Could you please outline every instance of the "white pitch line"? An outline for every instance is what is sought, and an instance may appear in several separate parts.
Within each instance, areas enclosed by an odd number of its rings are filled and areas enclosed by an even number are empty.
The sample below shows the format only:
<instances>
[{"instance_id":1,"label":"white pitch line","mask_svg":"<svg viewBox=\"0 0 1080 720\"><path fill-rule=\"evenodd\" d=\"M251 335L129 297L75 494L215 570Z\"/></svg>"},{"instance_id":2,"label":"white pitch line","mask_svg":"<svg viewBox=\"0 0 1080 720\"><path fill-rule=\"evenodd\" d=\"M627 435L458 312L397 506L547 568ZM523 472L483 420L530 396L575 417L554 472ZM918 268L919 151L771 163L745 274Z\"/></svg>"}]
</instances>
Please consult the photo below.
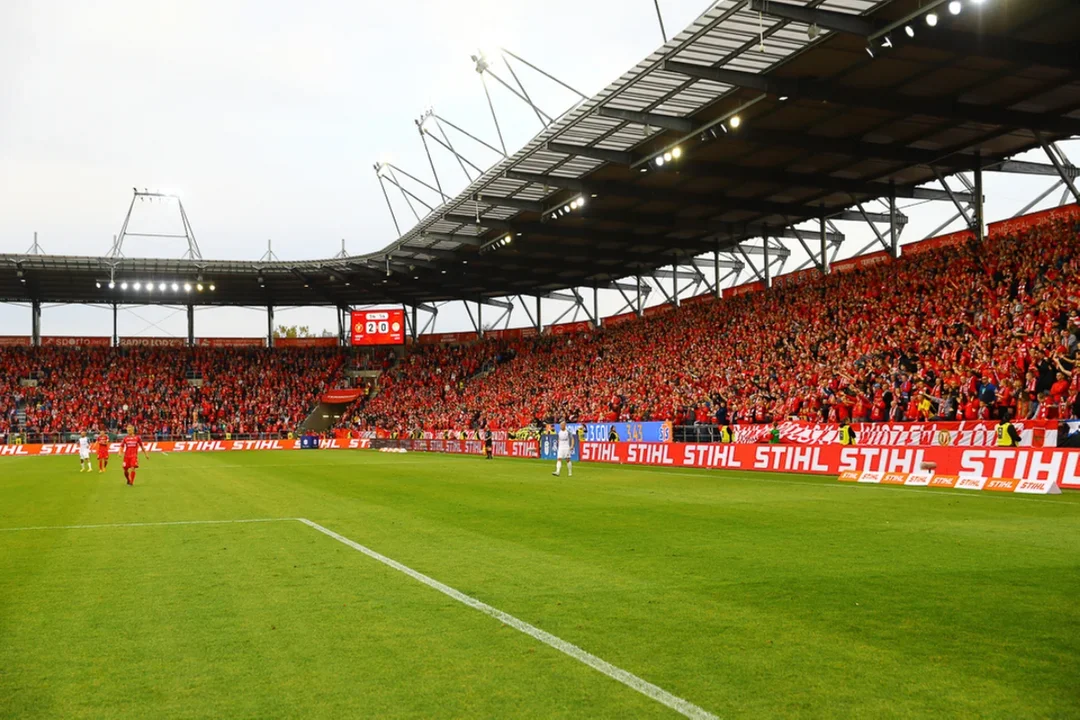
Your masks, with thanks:
<instances>
[{"instance_id":1,"label":"white pitch line","mask_svg":"<svg viewBox=\"0 0 1080 720\"><path fill-rule=\"evenodd\" d=\"M0 528L0 532L63 530L136 527L146 527L192 525L236 524L253 523L262 523L299 520L297 518L281 517L275 518L237 519L229 520L201 520L121 523L90 524L59 526L36 526Z\"/></svg>"},{"instance_id":2,"label":"white pitch line","mask_svg":"<svg viewBox=\"0 0 1080 720\"><path fill-rule=\"evenodd\" d=\"M300 522L418 581L531 637L563 653L687 717L697 720L718 720L716 716L707 711L589 653L577 646L463 593L305 518L297 518Z\"/></svg>"}]
</instances>

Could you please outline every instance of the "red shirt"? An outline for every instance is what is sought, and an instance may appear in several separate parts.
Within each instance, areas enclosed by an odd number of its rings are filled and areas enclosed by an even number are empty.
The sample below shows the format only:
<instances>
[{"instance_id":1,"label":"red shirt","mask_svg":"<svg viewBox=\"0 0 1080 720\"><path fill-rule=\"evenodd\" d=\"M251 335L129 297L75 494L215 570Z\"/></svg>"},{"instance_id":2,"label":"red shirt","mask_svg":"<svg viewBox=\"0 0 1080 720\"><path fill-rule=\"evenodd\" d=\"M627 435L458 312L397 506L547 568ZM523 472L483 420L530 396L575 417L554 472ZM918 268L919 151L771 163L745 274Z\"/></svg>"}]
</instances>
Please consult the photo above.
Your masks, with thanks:
<instances>
[{"instance_id":1,"label":"red shirt","mask_svg":"<svg viewBox=\"0 0 1080 720\"><path fill-rule=\"evenodd\" d=\"M109 440L107 435L103 434L97 438L97 449L99 455L107 455L109 451Z\"/></svg>"},{"instance_id":2,"label":"red shirt","mask_svg":"<svg viewBox=\"0 0 1080 720\"><path fill-rule=\"evenodd\" d=\"M132 456L137 455L138 448L142 445L141 440L138 436L130 435L124 438L121 442L121 447L126 455Z\"/></svg>"}]
</instances>

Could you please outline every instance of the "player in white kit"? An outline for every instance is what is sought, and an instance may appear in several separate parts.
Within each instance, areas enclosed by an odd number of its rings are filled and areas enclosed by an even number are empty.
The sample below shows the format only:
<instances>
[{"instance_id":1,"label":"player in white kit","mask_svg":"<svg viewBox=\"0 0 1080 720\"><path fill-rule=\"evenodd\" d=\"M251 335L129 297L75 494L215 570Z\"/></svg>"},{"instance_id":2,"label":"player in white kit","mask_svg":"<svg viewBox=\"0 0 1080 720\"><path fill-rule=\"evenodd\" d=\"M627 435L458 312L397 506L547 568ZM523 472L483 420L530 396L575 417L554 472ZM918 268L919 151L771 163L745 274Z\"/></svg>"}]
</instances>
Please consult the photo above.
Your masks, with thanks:
<instances>
[{"instance_id":1,"label":"player in white kit","mask_svg":"<svg viewBox=\"0 0 1080 720\"><path fill-rule=\"evenodd\" d=\"M568 476L572 478L572 459L573 435L568 431L566 422L562 420L557 435L557 460L556 469L552 474L555 476L560 476L563 459L567 462Z\"/></svg>"},{"instance_id":2,"label":"player in white kit","mask_svg":"<svg viewBox=\"0 0 1080 720\"><path fill-rule=\"evenodd\" d=\"M91 453L90 441L87 435L86 431L82 431L78 441L78 450L80 458L80 472L91 472L90 451Z\"/></svg>"}]
</instances>

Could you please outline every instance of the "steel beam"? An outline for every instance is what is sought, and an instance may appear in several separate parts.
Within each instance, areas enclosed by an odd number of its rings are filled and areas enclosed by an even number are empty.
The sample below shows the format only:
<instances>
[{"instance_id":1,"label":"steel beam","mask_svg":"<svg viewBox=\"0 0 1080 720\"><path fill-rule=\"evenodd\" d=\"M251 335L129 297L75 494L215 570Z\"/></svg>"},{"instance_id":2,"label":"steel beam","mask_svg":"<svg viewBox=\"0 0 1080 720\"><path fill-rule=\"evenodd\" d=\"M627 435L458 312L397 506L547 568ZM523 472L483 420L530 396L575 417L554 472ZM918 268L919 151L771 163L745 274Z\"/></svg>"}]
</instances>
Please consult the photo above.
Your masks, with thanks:
<instances>
[{"instance_id":1,"label":"steel beam","mask_svg":"<svg viewBox=\"0 0 1080 720\"><path fill-rule=\"evenodd\" d=\"M475 194L471 198L478 202L494 206L503 207L540 213L544 211L544 207L542 203L538 201L528 200L517 198L506 197L488 196L480 194Z\"/></svg>"},{"instance_id":2,"label":"steel beam","mask_svg":"<svg viewBox=\"0 0 1080 720\"><path fill-rule=\"evenodd\" d=\"M1074 178L1067 173L1065 167L1055 153L1052 144L1048 143L1044 137L1038 132L1034 132L1035 136L1047 155L1061 179L1065 184L1076 200L1080 203L1080 195L1074 182Z\"/></svg>"},{"instance_id":3,"label":"steel beam","mask_svg":"<svg viewBox=\"0 0 1080 720\"><path fill-rule=\"evenodd\" d=\"M853 107L870 108L908 116L915 113L947 119L1013 128L1029 128L1040 131L1070 135L1080 135L1080 121L1065 117L1025 112L961 102L949 98L915 97L900 95L894 91L878 92L866 89L841 86L825 81L776 77L772 75L698 65L668 59L664 64L665 71L756 91L779 97L792 97Z\"/></svg>"},{"instance_id":4,"label":"steel beam","mask_svg":"<svg viewBox=\"0 0 1080 720\"><path fill-rule=\"evenodd\" d=\"M702 269L716 269L721 268L737 270L743 270L744 264L738 261L719 258L718 253L714 252L714 256L712 259L700 258L693 258L692 263L695 267Z\"/></svg>"},{"instance_id":5,"label":"steel beam","mask_svg":"<svg viewBox=\"0 0 1080 720\"><path fill-rule=\"evenodd\" d=\"M503 173L504 177L508 179L543 185L548 187L572 190L579 192L583 190L583 182L579 179L545 174L526 172L514 170L508 170Z\"/></svg>"},{"instance_id":6,"label":"steel beam","mask_svg":"<svg viewBox=\"0 0 1080 720\"><path fill-rule=\"evenodd\" d=\"M595 113L600 116L663 129L686 133L692 132L695 126L691 119L656 113L635 111L601 106Z\"/></svg>"},{"instance_id":7,"label":"steel beam","mask_svg":"<svg viewBox=\"0 0 1080 720\"><path fill-rule=\"evenodd\" d=\"M985 170L991 172L1060 177L1061 175L1056 167L1052 164L1039 163L1023 161L1009 160L983 168ZM1064 171L1072 180L1080 176L1080 168L1072 167L1064 167Z\"/></svg>"},{"instance_id":8,"label":"steel beam","mask_svg":"<svg viewBox=\"0 0 1080 720\"><path fill-rule=\"evenodd\" d=\"M584 157L606 162L630 166L634 162L633 153L588 146L582 146L557 142L548 142L545 147L548 151L567 155Z\"/></svg>"}]
</instances>

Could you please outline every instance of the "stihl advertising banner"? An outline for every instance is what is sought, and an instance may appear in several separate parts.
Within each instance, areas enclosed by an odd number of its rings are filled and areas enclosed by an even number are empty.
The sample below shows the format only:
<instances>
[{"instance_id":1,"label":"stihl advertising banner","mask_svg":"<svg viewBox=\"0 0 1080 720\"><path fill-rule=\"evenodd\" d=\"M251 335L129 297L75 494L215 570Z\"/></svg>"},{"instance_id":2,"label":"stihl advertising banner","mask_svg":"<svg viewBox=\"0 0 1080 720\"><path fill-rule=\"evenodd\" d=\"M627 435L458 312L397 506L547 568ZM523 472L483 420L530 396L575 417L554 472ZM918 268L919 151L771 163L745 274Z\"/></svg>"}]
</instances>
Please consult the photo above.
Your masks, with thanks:
<instances>
[{"instance_id":1,"label":"stihl advertising banner","mask_svg":"<svg viewBox=\"0 0 1080 720\"><path fill-rule=\"evenodd\" d=\"M479 440L447 440L432 439L428 440L396 440L390 442L395 447L412 451L480 455L484 454L484 442ZM501 457L540 458L539 443L535 441L503 441L495 440L493 444L493 455Z\"/></svg>"},{"instance_id":2,"label":"stihl advertising banner","mask_svg":"<svg viewBox=\"0 0 1080 720\"><path fill-rule=\"evenodd\" d=\"M931 421L896 423L852 423L860 445L891 446L996 446L995 428L996 421L943 422ZM839 440L839 424L814 423L798 421L786 421L778 424L782 440L786 443L834 445ZM1057 441L1057 421L1019 420L1013 423L1021 436L1021 445L1040 447L1046 445L1055 446ZM767 425L735 425L735 436L738 443L767 442L771 427Z\"/></svg>"},{"instance_id":3,"label":"stihl advertising banner","mask_svg":"<svg viewBox=\"0 0 1080 720\"><path fill-rule=\"evenodd\" d=\"M144 445L148 452L168 452L172 453L259 450L293 450L301 448L299 439L283 440L227 440L146 442ZM0 445L0 457L9 456L73 455L78 453L78 443ZM362 438L327 439L319 440L319 449L365 449L370 447L371 439ZM120 453L120 443L110 443L110 454Z\"/></svg>"},{"instance_id":4,"label":"stihl advertising banner","mask_svg":"<svg viewBox=\"0 0 1080 720\"><path fill-rule=\"evenodd\" d=\"M970 476L1038 481L1051 480L1063 487L1080 488L1080 450L1012 448L967 448L945 447L908 448L890 447L848 447L837 445L763 445L656 443L608 443L586 442L581 445L581 461L657 466L808 473L836 476L844 472L865 472L885 474L916 474L932 465L934 474L948 476Z\"/></svg>"}]
</instances>

